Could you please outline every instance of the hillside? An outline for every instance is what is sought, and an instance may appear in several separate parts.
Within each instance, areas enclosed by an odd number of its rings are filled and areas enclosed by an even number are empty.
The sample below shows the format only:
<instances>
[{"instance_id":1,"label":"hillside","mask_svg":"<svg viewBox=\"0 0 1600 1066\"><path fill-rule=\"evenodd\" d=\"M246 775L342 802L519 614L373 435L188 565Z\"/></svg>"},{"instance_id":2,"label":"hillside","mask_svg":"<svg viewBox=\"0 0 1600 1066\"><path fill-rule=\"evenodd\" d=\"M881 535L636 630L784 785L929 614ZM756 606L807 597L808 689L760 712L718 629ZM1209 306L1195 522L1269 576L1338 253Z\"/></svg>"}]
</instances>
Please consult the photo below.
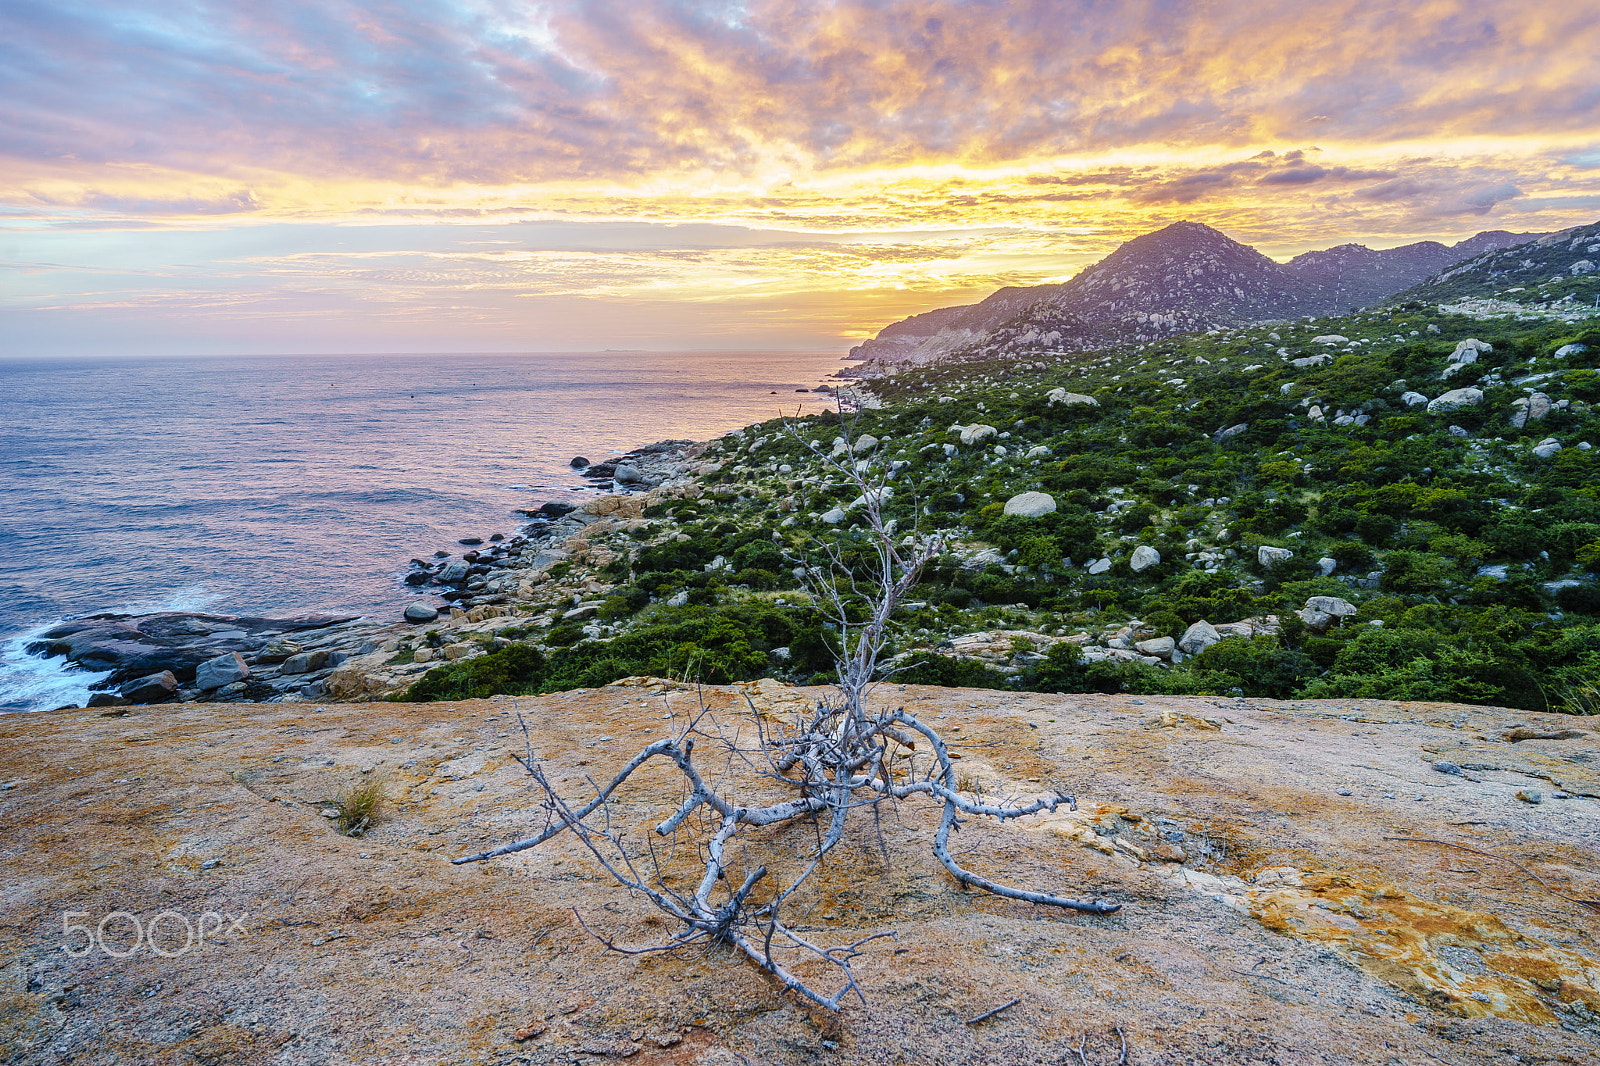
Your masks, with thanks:
<instances>
[{"instance_id":1,"label":"hillside","mask_svg":"<svg viewBox=\"0 0 1600 1066\"><path fill-rule=\"evenodd\" d=\"M1600 289L1600 222L1538 238L1525 244L1486 251L1392 296L1387 302L1399 306L1441 305L1479 316L1553 315L1580 316L1586 308L1592 311Z\"/></svg>"},{"instance_id":2,"label":"hillside","mask_svg":"<svg viewBox=\"0 0 1600 1066\"><path fill-rule=\"evenodd\" d=\"M852 349L851 357L869 363L859 373L870 378L945 359L970 359L1033 347L1064 351L1149 341L1177 333L1344 312L1376 303L1465 259L1541 236L1497 231L1484 232L1450 247L1431 241L1377 251L1355 244L1306 253L1282 265L1204 225L1182 221L1129 241L1064 284L1002 289L978 304L922 314L887 327L876 338Z\"/></svg>"},{"instance_id":3,"label":"hillside","mask_svg":"<svg viewBox=\"0 0 1600 1066\"><path fill-rule=\"evenodd\" d=\"M6 843L0 1043L10 1062L528 1064L622 1061L650 1066L907 1062L1039 1064L1117 1062L1121 1030L1131 1063L1471 1063L1590 1061L1600 1022L1593 912L1565 897L1600 898L1594 799L1596 793L1597 737L1558 718L1452 705L1048 696L910 686L883 694L953 728L968 787L995 796L1028 796L1056 783L1078 796L1078 811L962 828L962 861L1009 879L1112 898L1124 906L1110 917L1065 916L963 890L930 857L936 813L912 802L852 822L852 839L791 904L807 935L830 946L885 932L854 962L865 1000L835 1015L799 1008L751 965L716 949L630 955L608 952L579 922L627 947L656 944L671 931L641 901L618 890L571 835L474 867L447 860L542 826L545 815L513 755L531 748L551 779L574 796L700 706L696 692L659 682L537 698L424 704L160 706L110 718L80 710L0 717ZM618 796L617 823L631 845L653 836L644 824L681 801L676 775L641 774ZM382 778L390 801L366 836L342 837L322 812L341 789ZM793 880L794 839L750 839L748 857ZM820 693L775 687L749 694L775 718ZM746 691L713 687L702 694L720 720L736 720ZM717 776L742 792L762 786L736 762ZM134 919L168 957L133 939ZM1481 853L1389 838L1441 839ZM1473 768L1455 775L1433 769L1442 759ZM210 911L199 943L184 937Z\"/></svg>"}]
</instances>

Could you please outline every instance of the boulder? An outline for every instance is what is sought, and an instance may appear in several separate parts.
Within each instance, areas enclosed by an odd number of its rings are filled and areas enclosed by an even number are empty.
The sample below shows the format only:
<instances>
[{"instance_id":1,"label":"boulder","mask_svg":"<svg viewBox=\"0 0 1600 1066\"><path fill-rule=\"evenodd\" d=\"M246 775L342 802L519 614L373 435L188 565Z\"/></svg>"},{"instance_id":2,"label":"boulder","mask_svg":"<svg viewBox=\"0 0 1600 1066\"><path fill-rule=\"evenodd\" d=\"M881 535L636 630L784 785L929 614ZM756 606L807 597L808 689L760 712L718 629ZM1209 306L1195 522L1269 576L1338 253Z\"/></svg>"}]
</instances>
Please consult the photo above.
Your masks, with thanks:
<instances>
[{"instance_id":1,"label":"boulder","mask_svg":"<svg viewBox=\"0 0 1600 1066\"><path fill-rule=\"evenodd\" d=\"M618 463L612 475L613 479L618 485L646 486L654 483L632 463Z\"/></svg>"},{"instance_id":2,"label":"boulder","mask_svg":"<svg viewBox=\"0 0 1600 1066\"><path fill-rule=\"evenodd\" d=\"M1246 432L1249 428L1248 423L1240 423L1217 430L1213 435L1213 439L1217 444Z\"/></svg>"},{"instance_id":3,"label":"boulder","mask_svg":"<svg viewBox=\"0 0 1600 1066\"><path fill-rule=\"evenodd\" d=\"M1555 351L1554 356L1557 358L1564 358L1571 355L1580 354L1588 350L1586 344L1576 343L1565 345Z\"/></svg>"},{"instance_id":4,"label":"boulder","mask_svg":"<svg viewBox=\"0 0 1600 1066\"><path fill-rule=\"evenodd\" d=\"M1170 660L1177 648L1177 643L1173 638L1165 636L1137 642L1134 646L1143 655L1156 657L1165 660Z\"/></svg>"},{"instance_id":5,"label":"boulder","mask_svg":"<svg viewBox=\"0 0 1600 1066\"><path fill-rule=\"evenodd\" d=\"M1429 414L1448 412L1464 407L1481 405L1484 399L1483 391L1468 386L1467 388L1451 390L1430 401L1426 407Z\"/></svg>"},{"instance_id":6,"label":"boulder","mask_svg":"<svg viewBox=\"0 0 1600 1066\"><path fill-rule=\"evenodd\" d=\"M1427 404L1429 401L1425 395L1414 391L1407 391L1402 394L1401 399L1408 407L1415 406L1419 404Z\"/></svg>"},{"instance_id":7,"label":"boulder","mask_svg":"<svg viewBox=\"0 0 1600 1066\"><path fill-rule=\"evenodd\" d=\"M982 442L997 436L999 431L993 426L985 424L974 424L962 428L960 432L960 440L963 445L970 445Z\"/></svg>"},{"instance_id":8,"label":"boulder","mask_svg":"<svg viewBox=\"0 0 1600 1066\"><path fill-rule=\"evenodd\" d=\"M536 514L552 519L560 518L578 509L575 505L552 501L543 504L537 509Z\"/></svg>"},{"instance_id":9,"label":"boulder","mask_svg":"<svg viewBox=\"0 0 1600 1066\"><path fill-rule=\"evenodd\" d=\"M1003 513L1007 515L1016 515L1024 517L1038 517L1055 512L1058 508L1055 499L1045 492L1030 491L1013 496L1005 503Z\"/></svg>"},{"instance_id":10,"label":"boulder","mask_svg":"<svg viewBox=\"0 0 1600 1066\"><path fill-rule=\"evenodd\" d=\"M1318 560L1317 565L1319 571L1322 576L1329 576L1336 571L1338 564L1337 560L1330 557L1323 557Z\"/></svg>"},{"instance_id":11,"label":"boulder","mask_svg":"<svg viewBox=\"0 0 1600 1066\"><path fill-rule=\"evenodd\" d=\"M570 467L577 469L586 467L591 464L585 457L579 456L575 456L570 461Z\"/></svg>"},{"instance_id":12,"label":"boulder","mask_svg":"<svg viewBox=\"0 0 1600 1066\"><path fill-rule=\"evenodd\" d=\"M1058 388L1050 391L1047 395L1047 403L1052 406L1057 405L1067 406L1082 405L1099 406L1098 400L1089 395L1069 392L1063 388Z\"/></svg>"},{"instance_id":13,"label":"boulder","mask_svg":"<svg viewBox=\"0 0 1600 1066\"><path fill-rule=\"evenodd\" d=\"M861 434L851 447L852 453L860 455L869 453L878 447L880 443L879 439L869 434Z\"/></svg>"},{"instance_id":14,"label":"boulder","mask_svg":"<svg viewBox=\"0 0 1600 1066\"><path fill-rule=\"evenodd\" d=\"M1139 545L1133 552L1130 561L1130 567L1135 572L1141 572L1153 566L1159 565L1161 561L1160 553L1155 549L1145 545Z\"/></svg>"},{"instance_id":15,"label":"boulder","mask_svg":"<svg viewBox=\"0 0 1600 1066\"><path fill-rule=\"evenodd\" d=\"M689 590L685 589L679 591L669 598L666 602L668 607L681 607L687 605L689 598Z\"/></svg>"},{"instance_id":16,"label":"boulder","mask_svg":"<svg viewBox=\"0 0 1600 1066\"><path fill-rule=\"evenodd\" d=\"M440 572L438 578L441 582L454 584L464 581L468 576L471 564L463 559L451 560Z\"/></svg>"},{"instance_id":17,"label":"boulder","mask_svg":"<svg viewBox=\"0 0 1600 1066\"><path fill-rule=\"evenodd\" d=\"M1320 335L1312 338L1311 343L1330 344L1349 344L1349 338L1342 335L1332 334L1327 335Z\"/></svg>"},{"instance_id":18,"label":"boulder","mask_svg":"<svg viewBox=\"0 0 1600 1066\"><path fill-rule=\"evenodd\" d=\"M1358 609L1355 605L1341 598L1328 596L1314 596L1307 599L1299 614L1302 621L1308 628L1319 633L1325 632L1332 624L1357 613Z\"/></svg>"},{"instance_id":19,"label":"boulder","mask_svg":"<svg viewBox=\"0 0 1600 1066\"><path fill-rule=\"evenodd\" d=\"M1187 655L1196 655L1213 645L1219 642L1222 638L1215 628L1205 620L1200 620L1188 627L1177 643L1180 650Z\"/></svg>"},{"instance_id":20,"label":"boulder","mask_svg":"<svg viewBox=\"0 0 1600 1066\"><path fill-rule=\"evenodd\" d=\"M1544 459L1552 458L1562 450L1561 444L1553 438L1546 438L1533 448L1533 454L1539 458Z\"/></svg>"},{"instance_id":21,"label":"boulder","mask_svg":"<svg viewBox=\"0 0 1600 1066\"><path fill-rule=\"evenodd\" d=\"M612 495L602 496L586 501L580 509L580 513L601 517L637 518L642 517L646 501L637 495Z\"/></svg>"},{"instance_id":22,"label":"boulder","mask_svg":"<svg viewBox=\"0 0 1600 1066\"><path fill-rule=\"evenodd\" d=\"M237 652L229 652L198 664L196 671L196 684L202 691L211 691L232 683L248 678L250 671L243 659Z\"/></svg>"},{"instance_id":23,"label":"boulder","mask_svg":"<svg viewBox=\"0 0 1600 1066\"><path fill-rule=\"evenodd\" d=\"M1036 445L1029 449L1026 453L1024 457L1030 459L1044 457L1052 455L1052 451L1048 446L1042 445Z\"/></svg>"},{"instance_id":24,"label":"boulder","mask_svg":"<svg viewBox=\"0 0 1600 1066\"><path fill-rule=\"evenodd\" d=\"M1288 549L1269 545L1261 545L1258 549L1258 562L1261 567L1271 568L1294 557L1294 552Z\"/></svg>"},{"instance_id":25,"label":"boulder","mask_svg":"<svg viewBox=\"0 0 1600 1066\"><path fill-rule=\"evenodd\" d=\"M292 675L308 673L323 669L329 665L330 657L330 652L326 649L314 651L301 652L287 658L280 668L281 674Z\"/></svg>"},{"instance_id":26,"label":"boulder","mask_svg":"<svg viewBox=\"0 0 1600 1066\"><path fill-rule=\"evenodd\" d=\"M1090 575L1095 576L1102 574L1110 570L1112 565L1112 560L1108 557L1104 557L1099 559L1090 561L1087 565L1087 571Z\"/></svg>"},{"instance_id":27,"label":"boulder","mask_svg":"<svg viewBox=\"0 0 1600 1066\"><path fill-rule=\"evenodd\" d=\"M404 610L404 619L408 622L419 624L433 621L438 618L438 611L429 604L419 602L410 604Z\"/></svg>"},{"instance_id":28,"label":"boulder","mask_svg":"<svg viewBox=\"0 0 1600 1066\"><path fill-rule=\"evenodd\" d=\"M175 695L178 689L178 682L172 671L164 671L134 680L121 687L120 694L131 703L148 704L163 702Z\"/></svg>"},{"instance_id":29,"label":"boulder","mask_svg":"<svg viewBox=\"0 0 1600 1066\"><path fill-rule=\"evenodd\" d=\"M1474 338L1469 338L1458 342L1449 359L1450 363L1472 363L1477 361L1479 353L1492 353L1493 348L1490 344Z\"/></svg>"},{"instance_id":30,"label":"boulder","mask_svg":"<svg viewBox=\"0 0 1600 1066\"><path fill-rule=\"evenodd\" d=\"M1513 401L1510 421L1514 428L1522 428L1529 422L1541 421L1548 415L1553 406L1549 396L1541 392L1535 392L1527 397Z\"/></svg>"},{"instance_id":31,"label":"boulder","mask_svg":"<svg viewBox=\"0 0 1600 1066\"><path fill-rule=\"evenodd\" d=\"M819 516L821 522L831 525L836 525L844 521L846 517L846 512L839 507L835 507Z\"/></svg>"},{"instance_id":32,"label":"boulder","mask_svg":"<svg viewBox=\"0 0 1600 1066\"><path fill-rule=\"evenodd\" d=\"M258 663L272 664L281 662L302 650L298 643L287 640L270 641L256 653L255 658Z\"/></svg>"}]
</instances>

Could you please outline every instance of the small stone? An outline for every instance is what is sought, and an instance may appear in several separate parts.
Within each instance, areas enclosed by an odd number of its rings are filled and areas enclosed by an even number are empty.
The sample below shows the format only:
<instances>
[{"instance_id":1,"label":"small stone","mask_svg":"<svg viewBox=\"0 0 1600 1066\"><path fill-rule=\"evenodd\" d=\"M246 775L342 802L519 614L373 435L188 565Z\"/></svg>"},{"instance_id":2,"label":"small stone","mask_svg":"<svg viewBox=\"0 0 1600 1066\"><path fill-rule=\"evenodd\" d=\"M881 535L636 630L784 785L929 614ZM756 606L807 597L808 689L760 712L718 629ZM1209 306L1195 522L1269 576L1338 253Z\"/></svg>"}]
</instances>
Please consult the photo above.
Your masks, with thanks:
<instances>
[{"instance_id":1,"label":"small stone","mask_svg":"<svg viewBox=\"0 0 1600 1066\"><path fill-rule=\"evenodd\" d=\"M1353 795L1353 791L1348 789L1337 790L1337 795L1344 797L1348 797Z\"/></svg>"},{"instance_id":2,"label":"small stone","mask_svg":"<svg viewBox=\"0 0 1600 1066\"><path fill-rule=\"evenodd\" d=\"M1446 761L1440 761L1432 763L1432 769L1437 772L1444 774L1458 776L1462 776L1463 772L1462 767L1452 762Z\"/></svg>"},{"instance_id":3,"label":"small stone","mask_svg":"<svg viewBox=\"0 0 1600 1066\"><path fill-rule=\"evenodd\" d=\"M1542 793L1538 790L1527 789L1516 792L1516 798L1521 801L1532 805L1536 805L1543 802L1543 798Z\"/></svg>"},{"instance_id":4,"label":"small stone","mask_svg":"<svg viewBox=\"0 0 1600 1066\"><path fill-rule=\"evenodd\" d=\"M1185 851L1180 845L1172 843L1163 843L1156 845L1151 852L1159 859L1165 862L1182 863L1188 859Z\"/></svg>"}]
</instances>

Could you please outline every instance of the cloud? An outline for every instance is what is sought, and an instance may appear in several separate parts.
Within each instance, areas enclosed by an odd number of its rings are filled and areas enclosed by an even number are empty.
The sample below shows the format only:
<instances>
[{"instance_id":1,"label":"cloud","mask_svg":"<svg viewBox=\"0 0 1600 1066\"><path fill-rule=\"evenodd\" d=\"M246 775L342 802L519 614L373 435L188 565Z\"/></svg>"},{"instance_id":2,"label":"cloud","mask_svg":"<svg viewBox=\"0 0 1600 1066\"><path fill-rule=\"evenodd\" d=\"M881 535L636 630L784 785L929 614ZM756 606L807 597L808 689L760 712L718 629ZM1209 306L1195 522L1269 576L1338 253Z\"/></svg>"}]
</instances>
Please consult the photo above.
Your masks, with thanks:
<instances>
[{"instance_id":1,"label":"cloud","mask_svg":"<svg viewBox=\"0 0 1600 1066\"><path fill-rule=\"evenodd\" d=\"M1456 240L1511 216L1518 228L1557 228L1586 220L1600 190L1600 82L1593 75L1600 20L1571 0L1436 0L1413 6L1354 0L1207 5L1158 0L398 0L353 5L315 1L9 0L0 18L0 256L50 269L10 269L0 308L76 307L74 291L115 294L118 335L191 302L216 317L269 306L288 330L296 316L391 314L412 321L472 304L461 328L527 329L529 306L559 300L637 307L656 299L729 309L745 301L767 323L782 301L825 301L890 316L983 295L986 285L1061 279L1131 237L1184 216L1285 255L1347 241Z\"/></svg>"}]
</instances>

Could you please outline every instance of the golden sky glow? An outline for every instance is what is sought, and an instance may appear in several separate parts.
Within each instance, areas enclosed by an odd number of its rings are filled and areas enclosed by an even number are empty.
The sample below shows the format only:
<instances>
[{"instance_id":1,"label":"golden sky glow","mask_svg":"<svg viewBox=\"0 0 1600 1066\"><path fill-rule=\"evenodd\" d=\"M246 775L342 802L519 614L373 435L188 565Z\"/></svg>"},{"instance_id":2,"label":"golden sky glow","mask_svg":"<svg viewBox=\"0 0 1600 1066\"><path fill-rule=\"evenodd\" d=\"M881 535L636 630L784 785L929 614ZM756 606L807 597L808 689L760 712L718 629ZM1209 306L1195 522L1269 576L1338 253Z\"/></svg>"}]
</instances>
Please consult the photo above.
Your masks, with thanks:
<instances>
[{"instance_id":1,"label":"golden sky glow","mask_svg":"<svg viewBox=\"0 0 1600 1066\"><path fill-rule=\"evenodd\" d=\"M1277 257L1352 240L1382 247L1419 239L1457 240L1484 229L1549 230L1600 218L1600 18L1578 3L1126 3L941 0L896 3L402 2L362 7L307 3L172 6L24 1L0 15L0 355L138 351L516 350L627 347L842 346L905 314L978 298L1000 285L1062 280L1128 238L1182 217L1208 223Z\"/></svg>"}]
</instances>

